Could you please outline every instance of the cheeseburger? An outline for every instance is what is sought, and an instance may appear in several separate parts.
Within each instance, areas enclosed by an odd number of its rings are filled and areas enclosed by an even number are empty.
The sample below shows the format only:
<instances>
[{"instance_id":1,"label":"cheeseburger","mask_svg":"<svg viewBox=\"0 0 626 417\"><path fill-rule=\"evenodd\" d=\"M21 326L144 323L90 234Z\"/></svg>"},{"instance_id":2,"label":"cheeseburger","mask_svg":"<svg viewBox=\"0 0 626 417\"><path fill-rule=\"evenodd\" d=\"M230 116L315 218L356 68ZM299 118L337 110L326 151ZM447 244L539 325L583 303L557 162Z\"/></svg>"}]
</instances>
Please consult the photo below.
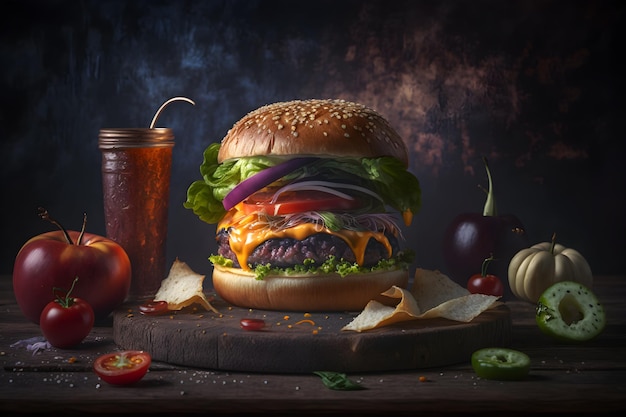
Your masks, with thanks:
<instances>
[{"instance_id":1,"label":"cheeseburger","mask_svg":"<svg viewBox=\"0 0 626 417\"><path fill-rule=\"evenodd\" d=\"M361 310L368 302L393 286L407 287L411 253L401 248L402 234L397 222L401 216L407 227L420 205L420 187L417 178L408 171L408 155L406 146L398 134L380 114L362 105L341 100L307 100L270 104L253 111L234 124L220 143L213 143L206 149L200 171L203 179L192 183L188 190L185 205L207 223L217 224L216 236L218 251L209 258L213 265L213 286L218 295L231 304L247 308L295 311Z\"/></svg>"}]
</instances>

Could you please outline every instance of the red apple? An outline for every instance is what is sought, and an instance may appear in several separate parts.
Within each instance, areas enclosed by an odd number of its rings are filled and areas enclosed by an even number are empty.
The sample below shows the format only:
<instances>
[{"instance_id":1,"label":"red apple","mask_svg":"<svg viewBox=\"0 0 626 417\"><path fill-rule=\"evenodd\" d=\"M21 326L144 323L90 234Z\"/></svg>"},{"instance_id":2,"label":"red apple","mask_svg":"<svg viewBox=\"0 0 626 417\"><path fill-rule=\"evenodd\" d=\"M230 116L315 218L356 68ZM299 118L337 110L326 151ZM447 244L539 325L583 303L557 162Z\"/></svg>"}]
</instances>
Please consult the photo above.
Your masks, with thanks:
<instances>
[{"instance_id":1,"label":"red apple","mask_svg":"<svg viewBox=\"0 0 626 417\"><path fill-rule=\"evenodd\" d=\"M58 226L61 230L41 234L30 239L21 248L16 258L13 271L13 287L16 299L24 315L34 323L39 323L41 313L47 304L55 299L55 290L70 288L76 277L80 278L73 289L73 295L84 300L92 306L96 319L105 318L126 299L130 288L131 268L129 257L121 246L108 238L84 232L86 216L83 221L82 231L67 231L55 221L50 218L46 210L40 209L40 216Z\"/></svg>"}]
</instances>

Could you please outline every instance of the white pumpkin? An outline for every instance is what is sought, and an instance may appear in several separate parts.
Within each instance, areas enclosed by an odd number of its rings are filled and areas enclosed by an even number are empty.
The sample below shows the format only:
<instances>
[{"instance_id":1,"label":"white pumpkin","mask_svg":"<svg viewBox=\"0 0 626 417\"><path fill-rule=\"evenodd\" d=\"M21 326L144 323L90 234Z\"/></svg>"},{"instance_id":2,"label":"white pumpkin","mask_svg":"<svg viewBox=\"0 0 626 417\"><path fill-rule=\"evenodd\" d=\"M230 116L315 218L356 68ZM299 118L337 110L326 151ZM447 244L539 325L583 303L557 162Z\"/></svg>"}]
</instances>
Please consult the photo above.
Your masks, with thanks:
<instances>
[{"instance_id":1,"label":"white pumpkin","mask_svg":"<svg viewBox=\"0 0 626 417\"><path fill-rule=\"evenodd\" d=\"M550 242L543 242L521 250L510 261L508 271L509 286L516 297L536 304L543 292L554 283L565 281L574 281L591 288L593 283L592 271L586 259L577 251L555 243L555 235Z\"/></svg>"}]
</instances>

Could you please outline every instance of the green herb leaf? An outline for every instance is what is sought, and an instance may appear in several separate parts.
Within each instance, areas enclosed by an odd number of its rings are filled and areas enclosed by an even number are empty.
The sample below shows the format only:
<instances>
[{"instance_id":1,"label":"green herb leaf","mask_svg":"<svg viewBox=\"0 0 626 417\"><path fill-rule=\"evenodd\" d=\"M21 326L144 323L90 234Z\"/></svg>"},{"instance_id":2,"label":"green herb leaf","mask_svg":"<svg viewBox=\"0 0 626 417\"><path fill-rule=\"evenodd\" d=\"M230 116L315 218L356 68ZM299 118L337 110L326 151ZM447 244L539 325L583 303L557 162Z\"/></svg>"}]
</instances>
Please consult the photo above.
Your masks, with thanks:
<instances>
[{"instance_id":1,"label":"green herb leaf","mask_svg":"<svg viewBox=\"0 0 626 417\"><path fill-rule=\"evenodd\" d=\"M233 262L232 260L227 258L220 255L210 255L209 260L212 264L227 267L233 267Z\"/></svg>"},{"instance_id":2,"label":"green herb leaf","mask_svg":"<svg viewBox=\"0 0 626 417\"><path fill-rule=\"evenodd\" d=\"M335 390L362 390L367 388L349 379L346 374L342 373L335 372L329 371L315 371L314 374L321 377L323 383L327 388Z\"/></svg>"}]
</instances>

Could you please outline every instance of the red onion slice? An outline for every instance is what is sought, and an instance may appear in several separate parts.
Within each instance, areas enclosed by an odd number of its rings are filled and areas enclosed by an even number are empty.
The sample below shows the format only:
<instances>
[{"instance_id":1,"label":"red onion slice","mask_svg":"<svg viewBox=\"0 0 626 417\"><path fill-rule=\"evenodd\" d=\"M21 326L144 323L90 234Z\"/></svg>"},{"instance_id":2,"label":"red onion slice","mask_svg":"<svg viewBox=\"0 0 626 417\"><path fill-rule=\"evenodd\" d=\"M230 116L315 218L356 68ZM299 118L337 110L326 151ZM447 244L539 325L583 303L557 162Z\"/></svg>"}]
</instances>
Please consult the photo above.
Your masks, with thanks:
<instances>
[{"instance_id":1,"label":"red onion slice","mask_svg":"<svg viewBox=\"0 0 626 417\"><path fill-rule=\"evenodd\" d=\"M335 189L337 188L342 189L349 189L361 192L369 195L383 202L383 198L376 193L366 188L357 185L342 183L338 183L327 181L301 181L288 184L277 190L271 200L271 203L275 203L280 195L281 194L288 191L301 191L314 190L326 192L337 196L343 198L351 200L354 198Z\"/></svg>"},{"instance_id":2,"label":"red onion slice","mask_svg":"<svg viewBox=\"0 0 626 417\"><path fill-rule=\"evenodd\" d=\"M241 182L230 191L225 197L223 201L224 210L229 210L242 201L259 190L299 168L318 159L315 157L300 157L288 160L277 165L263 170Z\"/></svg>"}]
</instances>

